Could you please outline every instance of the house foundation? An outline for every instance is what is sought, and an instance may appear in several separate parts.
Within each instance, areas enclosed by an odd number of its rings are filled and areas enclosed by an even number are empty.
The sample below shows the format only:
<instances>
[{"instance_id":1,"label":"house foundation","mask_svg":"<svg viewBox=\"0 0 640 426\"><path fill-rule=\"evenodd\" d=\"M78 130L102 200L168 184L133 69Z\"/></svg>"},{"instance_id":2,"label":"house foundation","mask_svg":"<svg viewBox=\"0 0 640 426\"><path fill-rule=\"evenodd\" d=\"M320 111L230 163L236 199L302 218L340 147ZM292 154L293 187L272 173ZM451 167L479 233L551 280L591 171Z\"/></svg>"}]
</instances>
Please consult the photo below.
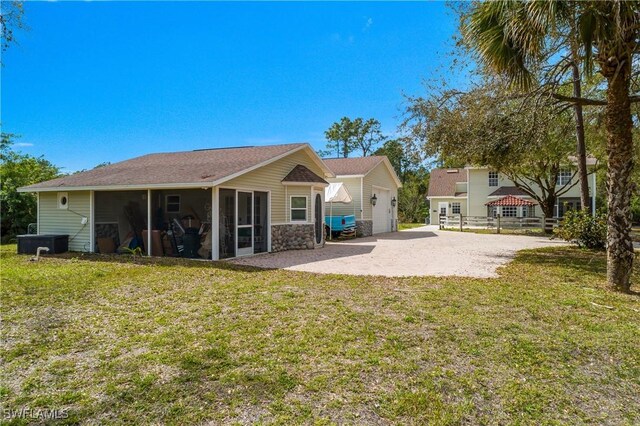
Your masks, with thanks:
<instances>
[{"instance_id":1,"label":"house foundation","mask_svg":"<svg viewBox=\"0 0 640 426\"><path fill-rule=\"evenodd\" d=\"M359 237L367 237L373 235L373 221L371 220L356 220L356 236Z\"/></svg>"},{"instance_id":2,"label":"house foundation","mask_svg":"<svg viewBox=\"0 0 640 426\"><path fill-rule=\"evenodd\" d=\"M315 245L314 238L314 224L283 224L281 225L271 225L271 238L272 252L276 252L290 250L309 249L313 249Z\"/></svg>"}]
</instances>

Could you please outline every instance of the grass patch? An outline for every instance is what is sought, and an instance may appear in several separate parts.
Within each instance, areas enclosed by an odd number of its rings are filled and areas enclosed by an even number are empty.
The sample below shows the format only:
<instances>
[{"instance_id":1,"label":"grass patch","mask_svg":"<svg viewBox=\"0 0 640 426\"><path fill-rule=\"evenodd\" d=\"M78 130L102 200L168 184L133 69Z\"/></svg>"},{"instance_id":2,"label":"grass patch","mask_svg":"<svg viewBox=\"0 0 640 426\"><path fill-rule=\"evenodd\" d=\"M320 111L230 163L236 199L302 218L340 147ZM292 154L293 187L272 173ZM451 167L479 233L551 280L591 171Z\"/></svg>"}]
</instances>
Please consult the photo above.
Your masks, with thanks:
<instances>
[{"instance_id":1,"label":"grass patch","mask_svg":"<svg viewBox=\"0 0 640 426\"><path fill-rule=\"evenodd\" d=\"M402 230L418 228L426 225L423 223L399 223L398 226L398 230Z\"/></svg>"},{"instance_id":2,"label":"grass patch","mask_svg":"<svg viewBox=\"0 0 640 426\"><path fill-rule=\"evenodd\" d=\"M640 297L605 291L605 259L602 254L565 247L523 251L493 279L356 277L255 269L218 263L162 259L136 259L74 254L46 258L36 263L15 254L15 245L1 247L2 266L2 329L0 402L5 409L66 409L71 423L157 424L228 423L298 424L302 423L499 424L636 424L640 423Z\"/></svg>"}]
</instances>

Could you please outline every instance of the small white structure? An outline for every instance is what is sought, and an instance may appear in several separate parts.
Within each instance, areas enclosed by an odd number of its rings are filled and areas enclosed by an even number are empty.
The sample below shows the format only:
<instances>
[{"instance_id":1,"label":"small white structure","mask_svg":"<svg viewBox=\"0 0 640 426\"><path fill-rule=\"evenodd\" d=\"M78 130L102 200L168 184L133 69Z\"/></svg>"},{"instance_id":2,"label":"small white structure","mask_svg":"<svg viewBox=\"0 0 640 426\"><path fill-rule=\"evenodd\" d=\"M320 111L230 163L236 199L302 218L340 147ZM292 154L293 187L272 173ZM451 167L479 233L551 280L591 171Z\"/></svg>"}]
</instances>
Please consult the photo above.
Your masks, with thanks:
<instances>
[{"instance_id":1,"label":"small white structure","mask_svg":"<svg viewBox=\"0 0 640 426\"><path fill-rule=\"evenodd\" d=\"M345 204L352 203L354 211L353 215L355 216L355 204L351 195L345 185L341 182L337 182L331 183L325 189L325 203L330 203L329 216L333 217L333 202ZM329 225L330 233L332 230L332 223L333 222L329 221Z\"/></svg>"}]
</instances>

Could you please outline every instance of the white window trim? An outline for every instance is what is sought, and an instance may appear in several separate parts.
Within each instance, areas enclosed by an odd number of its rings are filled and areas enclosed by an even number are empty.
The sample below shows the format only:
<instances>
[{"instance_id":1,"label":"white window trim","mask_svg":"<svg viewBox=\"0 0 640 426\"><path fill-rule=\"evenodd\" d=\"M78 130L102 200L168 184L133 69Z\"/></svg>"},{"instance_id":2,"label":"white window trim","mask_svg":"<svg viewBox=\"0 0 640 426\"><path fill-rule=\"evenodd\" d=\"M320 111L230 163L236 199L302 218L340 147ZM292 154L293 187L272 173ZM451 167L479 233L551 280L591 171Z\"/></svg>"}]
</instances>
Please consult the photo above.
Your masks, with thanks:
<instances>
[{"instance_id":1,"label":"white window trim","mask_svg":"<svg viewBox=\"0 0 640 426\"><path fill-rule=\"evenodd\" d=\"M289 213L291 222L299 223L303 222L306 223L308 219L309 196L305 195L291 195L289 201ZM292 198L305 198L305 208L297 207L292 207ZM295 209L296 211L303 210L305 213L305 219L294 219L292 213Z\"/></svg>"},{"instance_id":2,"label":"white window trim","mask_svg":"<svg viewBox=\"0 0 640 426\"><path fill-rule=\"evenodd\" d=\"M556 181L556 185L559 186L564 186L570 184L573 176L573 172L569 169L560 169L557 176Z\"/></svg>"},{"instance_id":3,"label":"white window trim","mask_svg":"<svg viewBox=\"0 0 640 426\"><path fill-rule=\"evenodd\" d=\"M461 208L461 203L459 202L452 202L451 205L451 213L454 214L461 214L462 209ZM458 208L458 210L456 213L455 210L456 204Z\"/></svg>"},{"instance_id":4,"label":"white window trim","mask_svg":"<svg viewBox=\"0 0 640 426\"><path fill-rule=\"evenodd\" d=\"M518 207L514 206L502 206L501 211L501 216L504 217L517 217L518 215ZM504 210L505 208L512 209L514 209L515 214L514 215L510 215L508 216L504 214Z\"/></svg>"},{"instance_id":5,"label":"white window trim","mask_svg":"<svg viewBox=\"0 0 640 426\"><path fill-rule=\"evenodd\" d=\"M179 194L167 194L165 197L165 209L166 213L180 214L182 205L181 195ZM178 210L176 211L169 211L168 209L168 205L171 204L176 204L174 203L169 203L168 199L170 198L168 197L178 197Z\"/></svg>"},{"instance_id":6,"label":"white window trim","mask_svg":"<svg viewBox=\"0 0 640 426\"><path fill-rule=\"evenodd\" d=\"M493 171L489 171L488 174L488 186L491 187L498 187L499 185L499 176L498 172ZM493 174L495 174L495 180L496 184L494 185L491 184L492 180L493 180L491 176Z\"/></svg>"}]
</instances>

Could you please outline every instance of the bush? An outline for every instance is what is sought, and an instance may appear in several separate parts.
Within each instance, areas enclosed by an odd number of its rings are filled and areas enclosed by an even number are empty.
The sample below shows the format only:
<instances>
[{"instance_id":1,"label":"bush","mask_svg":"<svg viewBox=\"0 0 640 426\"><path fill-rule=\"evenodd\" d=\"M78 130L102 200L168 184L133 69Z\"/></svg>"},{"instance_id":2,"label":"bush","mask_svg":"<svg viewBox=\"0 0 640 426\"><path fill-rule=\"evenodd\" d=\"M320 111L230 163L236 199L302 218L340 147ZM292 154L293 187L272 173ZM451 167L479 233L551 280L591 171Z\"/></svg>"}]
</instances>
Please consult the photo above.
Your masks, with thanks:
<instances>
[{"instance_id":1,"label":"bush","mask_svg":"<svg viewBox=\"0 0 640 426\"><path fill-rule=\"evenodd\" d=\"M580 247L599 250L604 250L606 246L606 234L607 228L606 215L598 211L594 217L588 212L581 210L570 210L565 213L563 221L559 227L554 229L554 233L557 237L576 244Z\"/></svg>"}]
</instances>

